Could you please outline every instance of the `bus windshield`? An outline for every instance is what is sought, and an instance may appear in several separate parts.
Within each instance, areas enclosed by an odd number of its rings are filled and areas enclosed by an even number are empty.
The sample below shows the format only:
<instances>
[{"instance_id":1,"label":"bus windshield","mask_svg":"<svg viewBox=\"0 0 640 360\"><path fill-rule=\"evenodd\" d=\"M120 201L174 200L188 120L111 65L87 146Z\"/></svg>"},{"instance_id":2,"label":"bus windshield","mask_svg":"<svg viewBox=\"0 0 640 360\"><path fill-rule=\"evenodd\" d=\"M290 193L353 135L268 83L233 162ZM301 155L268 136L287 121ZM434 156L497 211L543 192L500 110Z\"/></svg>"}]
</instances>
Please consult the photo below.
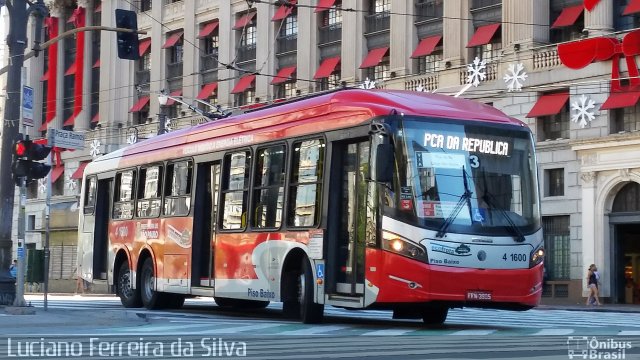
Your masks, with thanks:
<instances>
[{"instance_id":1,"label":"bus windshield","mask_svg":"<svg viewBox=\"0 0 640 360\"><path fill-rule=\"evenodd\" d=\"M480 124L460 121L411 117L405 117L396 124L396 153L399 172L399 196L395 196L397 203L394 207L405 217L412 217L417 224L442 232L454 232L490 235L520 235L536 231L540 226L537 177L531 135L527 129L511 125Z\"/></svg>"}]
</instances>

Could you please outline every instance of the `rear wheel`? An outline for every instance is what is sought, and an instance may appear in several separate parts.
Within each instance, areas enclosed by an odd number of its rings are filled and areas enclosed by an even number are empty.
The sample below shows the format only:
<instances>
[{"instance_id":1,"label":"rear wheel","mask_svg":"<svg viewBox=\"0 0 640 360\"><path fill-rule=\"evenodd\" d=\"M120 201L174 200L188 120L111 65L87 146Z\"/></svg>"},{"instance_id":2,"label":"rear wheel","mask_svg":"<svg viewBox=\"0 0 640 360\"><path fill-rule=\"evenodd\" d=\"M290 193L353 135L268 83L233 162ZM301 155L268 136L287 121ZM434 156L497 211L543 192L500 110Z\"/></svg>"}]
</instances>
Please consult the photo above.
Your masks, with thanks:
<instances>
[{"instance_id":1,"label":"rear wheel","mask_svg":"<svg viewBox=\"0 0 640 360\"><path fill-rule=\"evenodd\" d=\"M445 321L447 317L449 308L441 306L435 306L427 308L423 312L423 320L426 325L442 325Z\"/></svg>"},{"instance_id":2,"label":"rear wheel","mask_svg":"<svg viewBox=\"0 0 640 360\"><path fill-rule=\"evenodd\" d=\"M120 297L122 305L126 308L134 308L141 307L142 305L140 294L140 288L134 289L132 286L132 273L129 267L128 261L124 260L122 263L118 271L118 276L116 280L116 294Z\"/></svg>"},{"instance_id":3,"label":"rear wheel","mask_svg":"<svg viewBox=\"0 0 640 360\"><path fill-rule=\"evenodd\" d=\"M165 305L163 295L170 295L168 294L161 294L155 290L155 279L156 281L153 265L153 261L151 258L147 258L144 262L140 274L140 294L143 305L149 309L158 309Z\"/></svg>"}]
</instances>

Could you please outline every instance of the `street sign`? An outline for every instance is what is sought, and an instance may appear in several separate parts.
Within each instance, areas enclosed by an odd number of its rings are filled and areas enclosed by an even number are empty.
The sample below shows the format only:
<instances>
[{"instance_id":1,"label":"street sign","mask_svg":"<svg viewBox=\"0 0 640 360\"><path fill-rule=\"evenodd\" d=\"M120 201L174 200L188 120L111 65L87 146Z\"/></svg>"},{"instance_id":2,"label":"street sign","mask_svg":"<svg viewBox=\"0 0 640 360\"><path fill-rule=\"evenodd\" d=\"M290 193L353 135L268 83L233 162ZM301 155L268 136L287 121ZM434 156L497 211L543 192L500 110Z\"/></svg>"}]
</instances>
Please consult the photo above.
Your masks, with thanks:
<instances>
[{"instance_id":1,"label":"street sign","mask_svg":"<svg viewBox=\"0 0 640 360\"><path fill-rule=\"evenodd\" d=\"M34 127L33 112L33 88L27 86L23 86L22 97L22 118L23 126L27 126Z\"/></svg>"},{"instance_id":2,"label":"street sign","mask_svg":"<svg viewBox=\"0 0 640 360\"><path fill-rule=\"evenodd\" d=\"M52 137L52 146L60 147L61 148L81 150L84 149L85 135L77 132L55 129L50 129Z\"/></svg>"},{"instance_id":3,"label":"street sign","mask_svg":"<svg viewBox=\"0 0 640 360\"><path fill-rule=\"evenodd\" d=\"M18 247L17 250L17 257L21 259L23 259L25 256L24 247Z\"/></svg>"}]
</instances>

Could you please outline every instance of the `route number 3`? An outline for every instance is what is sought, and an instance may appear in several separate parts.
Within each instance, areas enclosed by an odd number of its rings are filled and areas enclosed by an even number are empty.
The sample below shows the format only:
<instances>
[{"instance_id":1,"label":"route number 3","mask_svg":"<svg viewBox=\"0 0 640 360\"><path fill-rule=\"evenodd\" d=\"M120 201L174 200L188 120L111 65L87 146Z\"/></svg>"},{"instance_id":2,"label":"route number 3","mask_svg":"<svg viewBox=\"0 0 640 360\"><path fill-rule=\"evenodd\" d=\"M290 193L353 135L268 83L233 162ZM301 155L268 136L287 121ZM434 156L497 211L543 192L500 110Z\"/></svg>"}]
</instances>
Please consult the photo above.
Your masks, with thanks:
<instances>
[{"instance_id":1,"label":"route number 3","mask_svg":"<svg viewBox=\"0 0 640 360\"><path fill-rule=\"evenodd\" d=\"M474 155L470 155L469 157L470 165L472 168L477 168L481 165L480 164L478 156Z\"/></svg>"}]
</instances>

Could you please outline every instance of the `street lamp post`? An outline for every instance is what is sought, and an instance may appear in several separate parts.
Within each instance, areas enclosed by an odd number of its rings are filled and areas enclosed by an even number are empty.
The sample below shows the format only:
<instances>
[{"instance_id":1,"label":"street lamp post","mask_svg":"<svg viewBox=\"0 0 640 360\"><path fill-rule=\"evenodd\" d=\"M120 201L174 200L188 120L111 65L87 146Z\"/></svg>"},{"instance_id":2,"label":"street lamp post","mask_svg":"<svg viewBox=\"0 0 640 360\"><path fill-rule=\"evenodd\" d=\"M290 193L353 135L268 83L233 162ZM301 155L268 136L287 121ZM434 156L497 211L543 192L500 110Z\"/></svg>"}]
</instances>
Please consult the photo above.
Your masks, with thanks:
<instances>
[{"instance_id":1,"label":"street lamp post","mask_svg":"<svg viewBox=\"0 0 640 360\"><path fill-rule=\"evenodd\" d=\"M163 89L158 97L160 107L158 131L157 135L158 134L159 135L163 134L166 130L166 120L167 116L166 111L166 106L169 99L164 90Z\"/></svg>"}]
</instances>

